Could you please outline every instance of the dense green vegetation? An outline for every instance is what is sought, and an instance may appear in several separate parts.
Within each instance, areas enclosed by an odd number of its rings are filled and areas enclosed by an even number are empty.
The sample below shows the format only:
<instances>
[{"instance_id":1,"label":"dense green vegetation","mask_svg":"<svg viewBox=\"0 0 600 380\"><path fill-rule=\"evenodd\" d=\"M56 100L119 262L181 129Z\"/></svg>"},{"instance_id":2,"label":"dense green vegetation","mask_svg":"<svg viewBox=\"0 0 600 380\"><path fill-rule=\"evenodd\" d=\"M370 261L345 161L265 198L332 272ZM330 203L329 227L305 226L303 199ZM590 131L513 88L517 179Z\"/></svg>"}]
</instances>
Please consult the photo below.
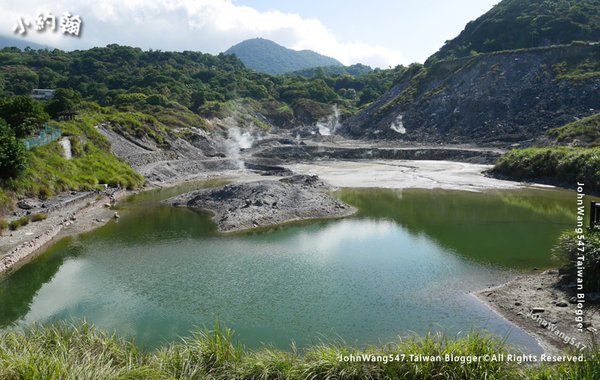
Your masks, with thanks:
<instances>
[{"instance_id":1,"label":"dense green vegetation","mask_svg":"<svg viewBox=\"0 0 600 380\"><path fill-rule=\"evenodd\" d=\"M596 147L600 146L600 113L593 115L573 122L561 127L552 129L547 132L547 135L555 139L560 143L576 146L583 146Z\"/></svg>"},{"instance_id":2,"label":"dense green vegetation","mask_svg":"<svg viewBox=\"0 0 600 380\"><path fill-rule=\"evenodd\" d=\"M496 163L491 172L522 181L542 181L573 188L577 181L585 183L587 191L600 192L600 129L600 113L577 120L566 125L548 130L545 134L551 139L564 147L515 149L502 156Z\"/></svg>"},{"instance_id":3,"label":"dense green vegetation","mask_svg":"<svg viewBox=\"0 0 600 380\"><path fill-rule=\"evenodd\" d=\"M444 46L428 60L429 63L440 60L466 57L473 54L560 44L566 44L576 41L600 41L600 5L598 0L503 0L486 13L475 20L468 23L463 31L455 38L446 42Z\"/></svg>"},{"instance_id":4,"label":"dense green vegetation","mask_svg":"<svg viewBox=\"0 0 600 380\"><path fill-rule=\"evenodd\" d=\"M242 124L268 128L272 125L284 127L313 122L332 113L332 105L337 104L344 115L353 113L388 90L402 71L402 66L392 70L376 70L360 76L346 74L320 75L315 77L289 76L274 77L249 70L235 57L230 55L215 56L193 52L170 52L150 51L115 45L102 48L70 52L6 48L0 51L0 160L2 181L0 185L0 209L8 209L14 197L31 196L46 197L63 190L81 190L94 188L99 182L136 188L143 180L129 168L111 155L108 141L95 131L93 126L103 122L126 138L150 138L160 147L167 148L166 137L186 137L185 130L191 127L209 128L208 118L233 116ZM80 114L74 121L53 121L70 140L76 157L70 161L63 159L56 143L26 151L18 139L36 135L43 123L60 117L63 111L74 111ZM57 90L53 100L35 101L28 96L33 88L52 88Z\"/></svg>"},{"instance_id":5,"label":"dense green vegetation","mask_svg":"<svg viewBox=\"0 0 600 380\"><path fill-rule=\"evenodd\" d=\"M409 360L410 355L437 356L480 356L513 353L507 345L498 339L473 332L466 337L453 339L438 335L406 338L382 347L370 347L359 350L341 343L324 343L302 350L282 351L266 347L252 352L237 344L232 330L218 326L214 331L200 331L180 343L170 344L153 352L145 352L134 344L103 332L86 324L77 326L60 325L28 328L24 332L4 331L0 333L0 377L8 380L19 379L251 379L441 379L597 379L600 375L598 351L584 353L585 361L573 363L526 365L504 361L483 361L468 363L453 361L416 362ZM352 355L366 354L383 356L394 359L404 356L405 360L383 361L368 363L340 361L340 355Z\"/></svg>"},{"instance_id":6,"label":"dense green vegetation","mask_svg":"<svg viewBox=\"0 0 600 380\"><path fill-rule=\"evenodd\" d=\"M505 176L521 181L540 181L563 185L574 188L577 181L585 183L586 191L600 191L600 148L582 148L558 147L556 148L538 148L516 149L509 151L498 160L492 170L493 173Z\"/></svg>"},{"instance_id":7,"label":"dense green vegetation","mask_svg":"<svg viewBox=\"0 0 600 380\"><path fill-rule=\"evenodd\" d=\"M276 77L248 70L236 56L221 54L217 56L188 51L180 52L142 51L141 49L115 45L74 52L32 50L23 52L17 49L6 48L0 51L0 97L14 95L28 95L33 88L62 88L76 91L84 100L93 101L103 106L146 103L159 106L174 102L193 113L208 118L238 112L261 115L274 125L282 118L289 118L293 122L304 123L305 110L299 115L286 113L298 103L308 100L330 107L335 104L351 113L381 95L391 87L396 76L404 70L401 66L391 70L376 70L366 75L355 76L346 74L321 75L309 78L297 75ZM244 103L248 108L232 109L231 102ZM49 107L48 113L56 113Z\"/></svg>"},{"instance_id":8,"label":"dense green vegetation","mask_svg":"<svg viewBox=\"0 0 600 380\"><path fill-rule=\"evenodd\" d=\"M264 73L275 75L283 74L302 69L326 66L343 66L340 62L333 58L325 56L309 50L298 51L287 48L267 39L256 38L243 41L229 48L225 53L237 56L244 64L248 68Z\"/></svg>"},{"instance_id":9,"label":"dense green vegetation","mask_svg":"<svg viewBox=\"0 0 600 380\"><path fill-rule=\"evenodd\" d=\"M0 210L9 210L14 199L28 196L43 199L65 190L89 190L96 189L100 183L129 188L137 188L143 184L144 179L130 167L111 154L109 141L93 127L101 122L112 121L119 124L118 131L125 135L130 131L134 134L140 123L136 114L120 112L111 108L103 108L93 104L81 105L82 115L74 120L51 123L62 128L63 136L70 138L74 157L70 160L64 159L62 147L56 142L27 151L17 142L20 158L18 165L11 161L3 158L0 164L11 167L10 175L0 179ZM11 142L11 130L5 126L0 135L0 147L2 147L2 141L8 138ZM158 141L161 137L151 128L159 128L150 123L143 125L147 130L146 135L156 134ZM0 155L4 151L0 148ZM9 173L8 169L3 174Z\"/></svg>"},{"instance_id":10,"label":"dense green vegetation","mask_svg":"<svg viewBox=\"0 0 600 380\"><path fill-rule=\"evenodd\" d=\"M288 73L290 75L297 75L309 78L316 77L332 76L343 75L349 75L358 77L364 75L371 73L374 70L369 66L365 65L358 63L360 64L354 64L350 66L341 66L337 65L333 66L322 66L293 71Z\"/></svg>"},{"instance_id":11,"label":"dense green vegetation","mask_svg":"<svg viewBox=\"0 0 600 380\"><path fill-rule=\"evenodd\" d=\"M16 137L20 138L29 136L38 130L41 124L50 119L49 115L45 112L42 104L27 96L14 96L8 97L0 98L0 119L3 119L13 130Z\"/></svg>"},{"instance_id":12,"label":"dense green vegetation","mask_svg":"<svg viewBox=\"0 0 600 380\"><path fill-rule=\"evenodd\" d=\"M600 292L600 231L588 229L579 234L574 231L567 231L561 235L557 244L553 250L553 254L565 267L570 280L576 281L578 270L582 270L583 287L586 293ZM579 250L582 246L579 243L578 235L582 235L585 237L584 241L583 252L585 260L577 260L583 253ZM578 261L582 264L580 268L578 265Z\"/></svg>"},{"instance_id":13,"label":"dense green vegetation","mask_svg":"<svg viewBox=\"0 0 600 380\"><path fill-rule=\"evenodd\" d=\"M14 177L24 170L26 166L26 154L24 145L16 138L14 130L8 126L4 120L0 119L0 179Z\"/></svg>"},{"instance_id":14,"label":"dense green vegetation","mask_svg":"<svg viewBox=\"0 0 600 380\"><path fill-rule=\"evenodd\" d=\"M600 143L600 114L596 114L547 131L546 135L558 143L566 146L551 148L540 148L516 149L507 153L496 162L492 172L522 181L547 181L573 187L576 181L582 181L594 191L600 191L600 164L598 147Z\"/></svg>"}]
</instances>

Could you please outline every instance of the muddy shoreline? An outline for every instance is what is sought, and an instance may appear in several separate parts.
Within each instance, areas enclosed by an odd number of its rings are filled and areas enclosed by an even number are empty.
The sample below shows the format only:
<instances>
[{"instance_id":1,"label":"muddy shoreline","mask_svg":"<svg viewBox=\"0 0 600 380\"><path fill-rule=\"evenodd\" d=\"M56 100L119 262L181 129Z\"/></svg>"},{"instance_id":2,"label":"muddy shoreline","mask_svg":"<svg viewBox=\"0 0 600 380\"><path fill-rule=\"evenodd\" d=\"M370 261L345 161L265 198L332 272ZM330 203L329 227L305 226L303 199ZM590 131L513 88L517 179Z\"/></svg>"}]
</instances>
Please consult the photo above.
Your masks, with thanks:
<instances>
[{"instance_id":1,"label":"muddy shoreline","mask_svg":"<svg viewBox=\"0 0 600 380\"><path fill-rule=\"evenodd\" d=\"M527 332L535 338L545 351L552 354L558 354L565 351L576 351L592 347L592 341L598 339L598 329L600 325L600 305L589 304L584 310L584 327L582 332L578 330L576 319L576 305L573 301L573 296L570 285L564 283L557 269L552 269L541 272L535 271L528 274L518 276L505 284L471 293L477 299L488 306L494 311Z\"/></svg>"},{"instance_id":2,"label":"muddy shoreline","mask_svg":"<svg viewBox=\"0 0 600 380\"><path fill-rule=\"evenodd\" d=\"M0 260L0 276L9 275L25 264L43 253L45 249L61 238L79 234L92 230L103 225L114 217L115 211L111 206L120 200L138 191L119 190L107 192L92 192L87 196L39 210L44 212L49 216L41 222L33 222L15 231L7 231L0 239L0 247L2 248Z\"/></svg>"}]
</instances>

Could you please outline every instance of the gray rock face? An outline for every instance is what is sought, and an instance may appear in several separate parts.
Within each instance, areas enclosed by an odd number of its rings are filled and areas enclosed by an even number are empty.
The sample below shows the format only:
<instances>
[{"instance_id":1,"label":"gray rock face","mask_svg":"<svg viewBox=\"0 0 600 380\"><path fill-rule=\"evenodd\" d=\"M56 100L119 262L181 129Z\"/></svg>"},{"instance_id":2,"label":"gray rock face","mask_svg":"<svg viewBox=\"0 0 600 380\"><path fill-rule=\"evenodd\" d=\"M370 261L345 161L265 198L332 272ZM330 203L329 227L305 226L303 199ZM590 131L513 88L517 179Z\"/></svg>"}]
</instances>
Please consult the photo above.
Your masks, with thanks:
<instances>
[{"instance_id":1,"label":"gray rock face","mask_svg":"<svg viewBox=\"0 0 600 380\"><path fill-rule=\"evenodd\" d=\"M165 203L181 207L190 207L208 210L214 214L214 219L220 232L231 232L308 219L335 218L351 215L356 212L355 208L329 196L326 192L332 189L316 176L297 175L275 180L267 180L254 182L230 184L222 187L210 189L202 189L168 199Z\"/></svg>"},{"instance_id":2,"label":"gray rock face","mask_svg":"<svg viewBox=\"0 0 600 380\"><path fill-rule=\"evenodd\" d=\"M34 200L30 199L25 199L18 201L17 206L22 209L25 210L30 210L39 206L39 203Z\"/></svg>"},{"instance_id":3,"label":"gray rock face","mask_svg":"<svg viewBox=\"0 0 600 380\"><path fill-rule=\"evenodd\" d=\"M597 112L600 108L600 77L596 76L584 80L560 75L561 65L567 61L583 62L590 57L596 57L599 47L595 45L581 45L544 48L488 54L458 60L439 62L401 80L385 95L359 114L346 120L340 131L350 137L426 142L430 143L491 145L508 147L512 144L531 145L550 128L557 127Z\"/></svg>"},{"instance_id":4,"label":"gray rock face","mask_svg":"<svg viewBox=\"0 0 600 380\"><path fill-rule=\"evenodd\" d=\"M284 162L307 161L326 159L355 160L435 160L455 161L483 164L492 164L503 154L502 150L471 148L447 147L379 148L374 145L373 147L349 147L329 146L325 149L321 146L299 145L278 146L264 149L256 153L257 157L267 158Z\"/></svg>"}]
</instances>

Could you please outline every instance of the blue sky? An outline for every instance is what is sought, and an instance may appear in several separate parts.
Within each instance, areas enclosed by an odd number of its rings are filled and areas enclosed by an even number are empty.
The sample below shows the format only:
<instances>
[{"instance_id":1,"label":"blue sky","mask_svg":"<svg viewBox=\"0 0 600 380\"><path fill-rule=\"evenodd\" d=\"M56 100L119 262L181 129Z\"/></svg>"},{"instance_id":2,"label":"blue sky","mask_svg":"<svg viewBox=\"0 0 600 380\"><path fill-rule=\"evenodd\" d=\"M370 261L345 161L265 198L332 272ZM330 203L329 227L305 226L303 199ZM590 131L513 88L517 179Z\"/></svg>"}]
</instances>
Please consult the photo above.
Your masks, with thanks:
<instances>
[{"instance_id":1,"label":"blue sky","mask_svg":"<svg viewBox=\"0 0 600 380\"><path fill-rule=\"evenodd\" d=\"M492 8L500 0L400 0L396 1L382 0L349 1L337 0L277 0L234 0L235 4L251 6L260 11L272 9L295 13L307 18L317 18L335 34L341 41L362 41L372 44L380 44L385 47L399 49L403 52L408 62L423 61L438 49L444 42L457 36L468 22L475 19Z\"/></svg>"},{"instance_id":2,"label":"blue sky","mask_svg":"<svg viewBox=\"0 0 600 380\"><path fill-rule=\"evenodd\" d=\"M309 49L334 57L346 64L363 63L379 67L384 67L423 61L446 41L458 35L466 23L490 9L498 0L403 0L395 1L373 0L353 1L331 0L137 0L59 0L52 2L37 0L0 0L0 34L12 36L64 49L86 48L114 43L164 50L197 50L214 54L225 50L232 45L245 39L257 37L267 38L293 49ZM12 29L20 16L33 23L37 14L51 12L59 17L65 10L80 16L84 24L80 38L76 38L58 33L29 31L26 37L13 34Z\"/></svg>"}]
</instances>

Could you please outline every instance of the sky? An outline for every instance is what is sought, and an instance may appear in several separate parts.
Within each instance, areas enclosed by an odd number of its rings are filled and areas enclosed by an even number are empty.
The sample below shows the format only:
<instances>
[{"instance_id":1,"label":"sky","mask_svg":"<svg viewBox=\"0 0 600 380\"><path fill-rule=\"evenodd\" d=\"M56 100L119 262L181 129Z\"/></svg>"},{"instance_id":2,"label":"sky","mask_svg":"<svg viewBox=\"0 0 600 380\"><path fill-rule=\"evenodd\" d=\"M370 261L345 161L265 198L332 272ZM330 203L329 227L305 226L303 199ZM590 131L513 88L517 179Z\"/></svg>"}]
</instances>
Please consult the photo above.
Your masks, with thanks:
<instances>
[{"instance_id":1,"label":"sky","mask_svg":"<svg viewBox=\"0 0 600 380\"><path fill-rule=\"evenodd\" d=\"M164 51L192 50L216 54L245 39L260 37L269 39L289 48L298 50L309 49L335 58L347 65L357 63L384 68L424 61L448 40L457 36L467 23L489 10L498 0L363 0L357 1L327 0L59 0L50 2L39 0L0 0L0 35L24 39L65 50L82 49L114 43ZM58 25L64 12L80 17L82 24L79 37L61 33ZM51 13L56 16L57 30L36 31L36 19L39 14L47 15ZM20 17L31 24L25 36L12 32Z\"/></svg>"}]
</instances>

